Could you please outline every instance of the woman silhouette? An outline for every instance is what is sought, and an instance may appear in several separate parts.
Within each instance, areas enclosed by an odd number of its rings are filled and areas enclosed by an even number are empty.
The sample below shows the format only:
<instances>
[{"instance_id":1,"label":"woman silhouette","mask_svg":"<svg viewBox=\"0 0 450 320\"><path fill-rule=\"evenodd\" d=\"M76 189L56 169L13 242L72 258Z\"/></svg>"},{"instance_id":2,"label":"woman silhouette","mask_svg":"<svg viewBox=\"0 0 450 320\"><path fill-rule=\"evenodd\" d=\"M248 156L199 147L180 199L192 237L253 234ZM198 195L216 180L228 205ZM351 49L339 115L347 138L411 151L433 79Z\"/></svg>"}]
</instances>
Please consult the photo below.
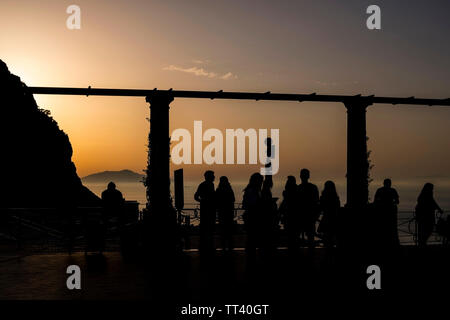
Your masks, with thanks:
<instances>
[{"instance_id":1,"label":"woman silhouette","mask_svg":"<svg viewBox=\"0 0 450 320\"><path fill-rule=\"evenodd\" d=\"M247 233L247 252L253 255L256 249L259 245L258 232L260 228L259 220L259 215L261 210L262 198L261 189L263 182L263 176L259 173L255 173L251 175L249 182L247 186L244 190L243 201L242 205L244 210L245 210L243 215L245 228Z\"/></svg>"},{"instance_id":2,"label":"woman silhouette","mask_svg":"<svg viewBox=\"0 0 450 320\"><path fill-rule=\"evenodd\" d=\"M320 199L320 206L322 213L322 218L318 230L318 232L323 234L323 239L325 247L333 247L336 241L338 214L340 207L340 200L337 194L336 188L334 182L330 181L326 181Z\"/></svg>"},{"instance_id":3,"label":"woman silhouette","mask_svg":"<svg viewBox=\"0 0 450 320\"><path fill-rule=\"evenodd\" d=\"M234 193L230 184L226 176L220 177L220 181L216 191L217 208L222 239L223 250L229 249L231 252L233 248L232 238L233 234L234 220L234 208L235 198Z\"/></svg>"},{"instance_id":4,"label":"woman silhouette","mask_svg":"<svg viewBox=\"0 0 450 320\"><path fill-rule=\"evenodd\" d=\"M298 241L300 236L300 223L299 216L297 208L297 187L296 180L294 176L288 176L286 181L285 188L282 194L283 198L282 202L280 206L280 212L284 227L287 231L288 237L288 246L290 250L296 249L298 245Z\"/></svg>"},{"instance_id":5,"label":"woman silhouette","mask_svg":"<svg viewBox=\"0 0 450 320\"><path fill-rule=\"evenodd\" d=\"M436 210L443 214L443 211L436 202L433 196L433 192L434 186L430 183L426 183L423 188L418 198L416 207L415 211L416 219L418 230L418 238L419 246L425 247L428 239L432 233L435 223L435 212Z\"/></svg>"}]
</instances>

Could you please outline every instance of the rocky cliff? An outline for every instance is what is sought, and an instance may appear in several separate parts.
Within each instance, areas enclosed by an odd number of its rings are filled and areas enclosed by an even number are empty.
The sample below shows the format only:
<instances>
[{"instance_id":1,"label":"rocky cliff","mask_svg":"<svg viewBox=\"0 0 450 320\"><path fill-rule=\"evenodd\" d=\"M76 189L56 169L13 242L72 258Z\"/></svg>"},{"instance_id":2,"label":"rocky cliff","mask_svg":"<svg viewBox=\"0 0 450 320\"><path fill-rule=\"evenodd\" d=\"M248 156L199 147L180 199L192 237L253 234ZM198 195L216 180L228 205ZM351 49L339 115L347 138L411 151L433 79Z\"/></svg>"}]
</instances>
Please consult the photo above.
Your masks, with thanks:
<instances>
[{"instance_id":1,"label":"rocky cliff","mask_svg":"<svg viewBox=\"0 0 450 320\"><path fill-rule=\"evenodd\" d=\"M28 92L27 87L18 77L10 73L5 63L0 60L0 182L0 207L44 207L77 206L94 206L99 205L99 198L84 186L76 172L76 168L72 160L72 148L67 134L59 128L57 122L50 116L50 112L38 107L32 95Z\"/></svg>"}]
</instances>

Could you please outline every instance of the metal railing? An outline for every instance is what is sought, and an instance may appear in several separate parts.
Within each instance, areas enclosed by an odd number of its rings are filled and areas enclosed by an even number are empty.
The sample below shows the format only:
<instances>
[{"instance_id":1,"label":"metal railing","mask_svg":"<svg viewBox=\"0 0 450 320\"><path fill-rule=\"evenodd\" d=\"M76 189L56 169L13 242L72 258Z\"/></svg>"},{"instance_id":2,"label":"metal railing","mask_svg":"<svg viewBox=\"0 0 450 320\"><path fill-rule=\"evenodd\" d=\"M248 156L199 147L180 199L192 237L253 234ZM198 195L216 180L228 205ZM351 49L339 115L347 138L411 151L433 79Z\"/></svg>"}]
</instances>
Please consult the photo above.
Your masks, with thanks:
<instances>
[{"instance_id":1,"label":"metal railing","mask_svg":"<svg viewBox=\"0 0 450 320\"><path fill-rule=\"evenodd\" d=\"M36 252L85 251L85 238L86 216L94 214L100 216L103 211L103 207L81 207L67 209L55 208L16 208L0 209L0 244L4 244L15 245L17 249L35 253ZM117 232L116 228L110 228L107 233L107 245L105 250L116 250L119 244Z\"/></svg>"},{"instance_id":2,"label":"metal railing","mask_svg":"<svg viewBox=\"0 0 450 320\"><path fill-rule=\"evenodd\" d=\"M69 250L74 251L83 251L85 246L84 223L85 215L93 213L100 213L104 209L100 207L92 207L90 208L77 208L68 214L61 209L51 208L18 208L0 209L0 244L4 243L17 246L17 248L34 252L63 251ZM417 244L417 225L412 211L399 211L398 228L400 243L404 245L412 245ZM200 209L198 204L181 210L181 224L189 229L198 226L200 221ZM106 250L118 250L120 243L117 228L108 228L106 235ZM243 225L243 211L242 204L237 203L234 212L235 221L238 225ZM430 244L446 243L447 239L434 231L428 242ZM280 230L284 229L281 224ZM445 215L450 214L446 211Z\"/></svg>"}]
</instances>

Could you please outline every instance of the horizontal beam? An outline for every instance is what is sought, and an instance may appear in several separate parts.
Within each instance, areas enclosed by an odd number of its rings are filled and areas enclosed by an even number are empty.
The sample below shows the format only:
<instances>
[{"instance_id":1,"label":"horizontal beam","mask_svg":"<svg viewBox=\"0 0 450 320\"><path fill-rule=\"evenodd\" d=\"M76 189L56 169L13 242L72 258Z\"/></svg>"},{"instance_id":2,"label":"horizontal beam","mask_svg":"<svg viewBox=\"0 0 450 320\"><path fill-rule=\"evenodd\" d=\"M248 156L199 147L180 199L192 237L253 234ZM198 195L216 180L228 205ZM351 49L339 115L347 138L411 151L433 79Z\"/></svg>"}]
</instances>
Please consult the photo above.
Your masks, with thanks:
<instances>
[{"instance_id":1,"label":"horizontal beam","mask_svg":"<svg viewBox=\"0 0 450 320\"><path fill-rule=\"evenodd\" d=\"M45 87L28 87L29 92L33 94L73 95L98 96L127 96L144 97L163 94L169 94L174 98L192 98L254 100L257 101L261 100L276 101L297 101L301 102L305 101L320 102L340 102L344 103L357 101L369 105L377 103L380 104L391 104L396 105L400 104L415 105L442 106L450 106L450 98L444 99L432 99L409 97L404 98L398 97L387 97L352 95L323 95L314 93L310 94L297 94L275 93L267 92L263 93L241 92L207 91L162 90L155 89L151 90L139 89L117 89L95 88Z\"/></svg>"}]
</instances>

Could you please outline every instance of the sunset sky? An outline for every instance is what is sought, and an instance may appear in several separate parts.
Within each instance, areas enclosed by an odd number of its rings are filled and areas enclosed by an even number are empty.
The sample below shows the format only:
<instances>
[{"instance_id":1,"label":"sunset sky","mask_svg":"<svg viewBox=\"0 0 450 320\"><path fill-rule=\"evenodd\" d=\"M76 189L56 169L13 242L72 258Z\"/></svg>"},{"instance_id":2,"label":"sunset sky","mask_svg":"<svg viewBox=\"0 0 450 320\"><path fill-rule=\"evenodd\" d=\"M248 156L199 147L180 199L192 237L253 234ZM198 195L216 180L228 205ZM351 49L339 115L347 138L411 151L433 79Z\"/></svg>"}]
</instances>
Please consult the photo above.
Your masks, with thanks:
<instances>
[{"instance_id":1,"label":"sunset sky","mask_svg":"<svg viewBox=\"0 0 450 320\"><path fill-rule=\"evenodd\" d=\"M448 38L450 1L283 1L185 1L156 0L140 1L47 1L1 0L0 5L0 59L29 86L48 86L161 89L239 91L340 94L370 94L392 96L450 98L450 43ZM177 99L171 104L171 131L177 128L193 129L193 120L202 120L204 129L211 128L280 128L280 180L291 174L298 176L299 168L308 167L315 182L327 179L344 180L346 171L346 113L344 105L329 103L258 102L248 101ZM145 168L149 110L145 98L64 96L35 95L39 106L50 110L62 129L69 135L74 151L73 159L80 177L103 170L131 169L140 172ZM374 167L371 175L378 181L390 176L394 181L421 180L450 180L450 108L376 105L369 108L367 115L369 146ZM212 167L218 175L226 174L235 179L244 180L261 166L223 166ZM366 29L366 8L374 2L381 7L382 29L373 31ZM69 30L66 26L66 7L76 3L81 9L81 30ZM206 165L183 166L188 177L200 179Z\"/></svg>"}]
</instances>

